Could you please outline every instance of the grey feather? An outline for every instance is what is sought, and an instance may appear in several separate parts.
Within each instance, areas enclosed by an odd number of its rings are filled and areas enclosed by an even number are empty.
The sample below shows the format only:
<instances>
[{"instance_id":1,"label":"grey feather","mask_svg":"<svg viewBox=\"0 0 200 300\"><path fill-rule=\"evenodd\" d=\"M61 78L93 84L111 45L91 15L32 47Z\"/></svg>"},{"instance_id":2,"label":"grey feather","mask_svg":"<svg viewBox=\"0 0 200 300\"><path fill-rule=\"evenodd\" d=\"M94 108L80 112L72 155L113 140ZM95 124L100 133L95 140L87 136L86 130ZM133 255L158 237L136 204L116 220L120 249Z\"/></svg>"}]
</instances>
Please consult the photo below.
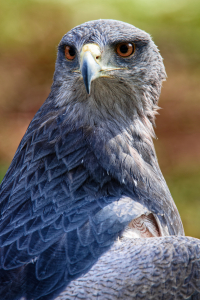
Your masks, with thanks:
<instances>
[{"instance_id":1,"label":"grey feather","mask_svg":"<svg viewBox=\"0 0 200 300\"><path fill-rule=\"evenodd\" d=\"M64 36L59 45L53 84L50 95L32 120L19 146L0 188L0 253L1 257L0 266L0 299L35 299L41 300L54 299L72 281L88 273L92 266L101 263L100 257L109 256L118 239L123 237L123 233L131 221L143 215L153 214L162 236L172 235L183 236L184 232L179 214L159 167L152 139L154 132L153 128L162 82L166 76L162 59L157 48L148 34L128 24L112 20L100 20L89 22L74 28ZM100 76L92 82L90 96L86 90L80 72L81 48L88 43L94 43L99 45L102 55L102 63L116 68L107 72L107 77ZM115 51L116 44L121 42L131 42L135 44L135 54L129 58L121 58ZM72 45L76 50L76 57L71 62L65 58L65 45ZM133 249L142 247L145 241L133 242ZM126 243L123 242L123 254L127 255Z\"/></svg>"},{"instance_id":2,"label":"grey feather","mask_svg":"<svg viewBox=\"0 0 200 300\"><path fill-rule=\"evenodd\" d=\"M165 300L184 299L200 299L199 291L200 285L200 265L199 261L200 255L200 244L199 240L188 237L167 237L163 238L136 239L117 242L107 253L105 253L86 275L70 283L67 289L55 300L78 299L98 300L111 299L123 299L130 300L135 299L156 300L167 299Z\"/></svg>"}]
</instances>

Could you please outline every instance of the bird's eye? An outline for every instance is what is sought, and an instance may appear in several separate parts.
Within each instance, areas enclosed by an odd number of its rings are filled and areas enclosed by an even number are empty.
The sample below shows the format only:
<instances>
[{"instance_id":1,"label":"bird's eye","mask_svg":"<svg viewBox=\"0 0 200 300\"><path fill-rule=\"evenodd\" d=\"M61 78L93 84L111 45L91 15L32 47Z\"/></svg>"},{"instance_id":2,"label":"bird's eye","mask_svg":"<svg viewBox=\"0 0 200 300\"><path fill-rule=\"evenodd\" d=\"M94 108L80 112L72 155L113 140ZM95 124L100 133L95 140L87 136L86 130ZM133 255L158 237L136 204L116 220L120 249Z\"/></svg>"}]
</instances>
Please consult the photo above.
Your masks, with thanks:
<instances>
[{"instance_id":1,"label":"bird's eye","mask_svg":"<svg viewBox=\"0 0 200 300\"><path fill-rule=\"evenodd\" d=\"M72 46L66 46L65 49L65 57L69 60L73 60L75 58L76 54L75 48Z\"/></svg>"},{"instance_id":2,"label":"bird's eye","mask_svg":"<svg viewBox=\"0 0 200 300\"><path fill-rule=\"evenodd\" d=\"M116 47L116 51L118 55L123 57L127 57L133 54L135 50L135 45L131 43L125 42L121 43L119 43Z\"/></svg>"}]
</instances>

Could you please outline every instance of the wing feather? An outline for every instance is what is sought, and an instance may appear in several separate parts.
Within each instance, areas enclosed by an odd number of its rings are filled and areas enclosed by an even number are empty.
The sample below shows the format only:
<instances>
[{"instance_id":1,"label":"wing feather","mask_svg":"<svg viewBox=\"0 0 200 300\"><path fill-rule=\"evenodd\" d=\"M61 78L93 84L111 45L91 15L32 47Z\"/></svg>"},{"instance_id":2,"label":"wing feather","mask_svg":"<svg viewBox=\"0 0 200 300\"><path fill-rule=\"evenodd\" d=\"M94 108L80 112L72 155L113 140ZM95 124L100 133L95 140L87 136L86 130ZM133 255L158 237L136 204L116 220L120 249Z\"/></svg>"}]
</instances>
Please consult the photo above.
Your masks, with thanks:
<instances>
[{"instance_id":1,"label":"wing feather","mask_svg":"<svg viewBox=\"0 0 200 300\"><path fill-rule=\"evenodd\" d=\"M140 182L138 182L138 188L134 185L126 187L119 179L120 170L126 171L127 177L132 175L130 167L119 166L118 171L110 169L108 173L107 166L113 165L109 158L116 160L115 165L117 164L121 154L118 150L114 156L114 140L107 152L101 149L103 145L96 145L89 137L88 130L83 128L73 129L55 118L49 122L44 123L40 116L42 110L37 113L20 144L15 156L0 188L0 204L1 214L0 225L1 273L11 279L13 274L17 274L12 286L8 285L7 294L7 300L15 298L9 290L15 290L15 295L19 297L28 295L28 299L54 296L58 290L63 288L72 280L87 272L102 254L108 250L132 219L148 212L152 205L151 200L141 193ZM131 156L126 154L127 144L125 146L123 162L127 165L133 163ZM4 291L5 279L0 284L0 297Z\"/></svg>"},{"instance_id":2,"label":"wing feather","mask_svg":"<svg viewBox=\"0 0 200 300\"><path fill-rule=\"evenodd\" d=\"M63 132L63 128L51 126L52 130L48 130L45 124L42 128L39 122L37 127L34 131L35 118L30 126L19 147L8 171L2 183L0 191L0 206L1 210L0 231L0 244L2 255L1 272L10 272L6 275L12 277L12 271L21 274L13 283L13 288L18 281L18 289L15 293L21 295L19 286L23 286L24 295L28 294L35 299L51 293L60 286L64 286L87 271L95 263L99 256L108 249L132 217L119 220L116 211L112 207L107 210L103 210L116 201L119 201L122 195L122 189L119 183L102 168L87 142L82 129L67 132ZM29 277L31 271L32 283ZM12 295L7 299L14 299ZM57 136L62 131L62 136Z\"/></svg>"}]
</instances>

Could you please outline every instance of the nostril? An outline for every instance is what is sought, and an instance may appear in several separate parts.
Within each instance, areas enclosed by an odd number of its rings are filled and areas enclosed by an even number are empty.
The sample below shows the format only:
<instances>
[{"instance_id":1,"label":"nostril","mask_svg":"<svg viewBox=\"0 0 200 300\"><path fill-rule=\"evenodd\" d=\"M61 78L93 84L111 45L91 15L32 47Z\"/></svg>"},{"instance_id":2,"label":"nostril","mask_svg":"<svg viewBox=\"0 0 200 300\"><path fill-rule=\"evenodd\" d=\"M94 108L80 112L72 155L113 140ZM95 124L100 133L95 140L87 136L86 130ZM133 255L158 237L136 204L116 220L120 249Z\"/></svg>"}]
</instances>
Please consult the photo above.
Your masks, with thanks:
<instances>
[{"instance_id":1,"label":"nostril","mask_svg":"<svg viewBox=\"0 0 200 300\"><path fill-rule=\"evenodd\" d=\"M96 59L99 59L99 56L96 56Z\"/></svg>"}]
</instances>

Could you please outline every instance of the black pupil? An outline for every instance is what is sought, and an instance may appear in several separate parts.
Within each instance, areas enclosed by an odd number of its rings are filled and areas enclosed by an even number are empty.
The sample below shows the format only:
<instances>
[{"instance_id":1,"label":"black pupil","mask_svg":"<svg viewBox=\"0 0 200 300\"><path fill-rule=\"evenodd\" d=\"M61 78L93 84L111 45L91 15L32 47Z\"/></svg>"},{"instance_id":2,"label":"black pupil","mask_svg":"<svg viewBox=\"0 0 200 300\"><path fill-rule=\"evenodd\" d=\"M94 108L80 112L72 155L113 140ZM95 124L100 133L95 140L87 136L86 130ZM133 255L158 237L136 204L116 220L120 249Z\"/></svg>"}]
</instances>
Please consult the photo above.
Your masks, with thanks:
<instances>
[{"instance_id":1,"label":"black pupil","mask_svg":"<svg viewBox=\"0 0 200 300\"><path fill-rule=\"evenodd\" d=\"M70 47L69 50L70 57L71 56L75 56L75 51L74 47Z\"/></svg>"},{"instance_id":2,"label":"black pupil","mask_svg":"<svg viewBox=\"0 0 200 300\"><path fill-rule=\"evenodd\" d=\"M125 44L124 44L120 46L120 49L121 53L125 53L124 54L128 52L128 46Z\"/></svg>"}]
</instances>

